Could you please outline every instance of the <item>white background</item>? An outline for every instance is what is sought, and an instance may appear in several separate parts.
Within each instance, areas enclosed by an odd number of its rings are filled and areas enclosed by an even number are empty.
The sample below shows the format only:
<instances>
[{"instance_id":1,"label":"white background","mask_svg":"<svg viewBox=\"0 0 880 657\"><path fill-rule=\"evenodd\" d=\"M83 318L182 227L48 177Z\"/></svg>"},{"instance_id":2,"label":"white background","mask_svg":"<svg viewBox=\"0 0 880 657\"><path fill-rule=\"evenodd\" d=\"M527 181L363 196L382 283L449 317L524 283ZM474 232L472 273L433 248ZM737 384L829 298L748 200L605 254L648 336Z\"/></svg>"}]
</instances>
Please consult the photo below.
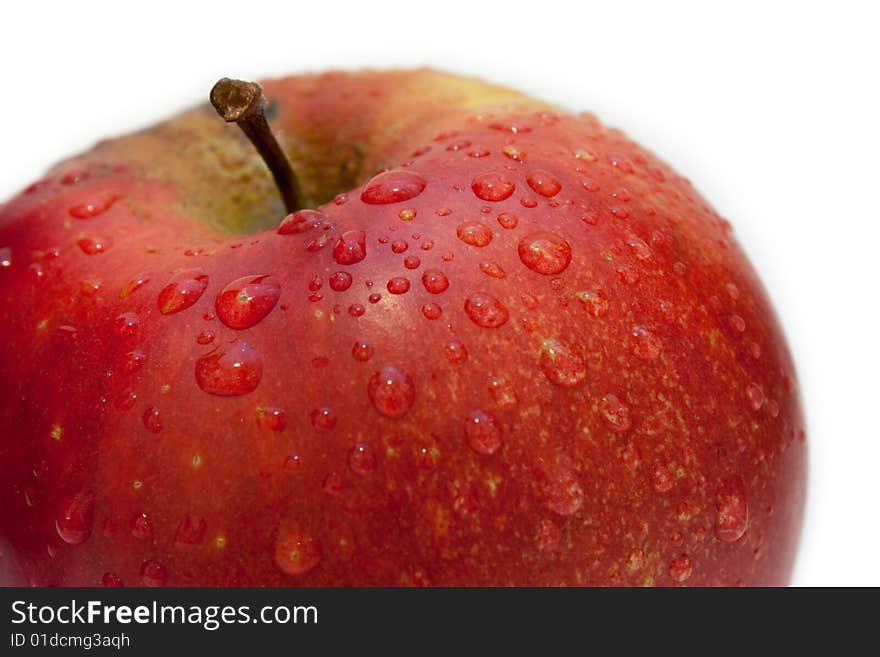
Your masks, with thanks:
<instances>
[{"instance_id":1,"label":"white background","mask_svg":"<svg viewBox=\"0 0 880 657\"><path fill-rule=\"evenodd\" d=\"M880 323L878 319L880 264L880 129L878 19L868 8L873 4L838 1L819 9L809 3L734 2L713 8L709 2L489 2L485 0L333 3L214 1L208 3L154 2L11 2L4 5L0 33L0 196L3 200L40 175L52 162L90 146L97 139L146 125L205 98L212 83L221 76L260 77L333 68L434 66L485 78L576 109L590 109L660 155L688 177L733 225L777 305L797 362L807 415L811 465L807 519L794 581L798 585L880 585L880 420Z\"/></svg>"}]
</instances>

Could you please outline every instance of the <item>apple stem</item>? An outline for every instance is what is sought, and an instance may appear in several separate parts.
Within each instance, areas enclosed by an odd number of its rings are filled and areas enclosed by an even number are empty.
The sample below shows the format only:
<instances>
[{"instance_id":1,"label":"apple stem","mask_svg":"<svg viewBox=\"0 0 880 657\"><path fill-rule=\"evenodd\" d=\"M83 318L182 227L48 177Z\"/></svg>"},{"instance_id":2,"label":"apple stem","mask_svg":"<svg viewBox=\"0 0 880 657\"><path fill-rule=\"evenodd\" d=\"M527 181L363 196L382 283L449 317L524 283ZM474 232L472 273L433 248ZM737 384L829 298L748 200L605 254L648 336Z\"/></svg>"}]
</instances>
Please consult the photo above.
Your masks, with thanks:
<instances>
[{"instance_id":1,"label":"apple stem","mask_svg":"<svg viewBox=\"0 0 880 657\"><path fill-rule=\"evenodd\" d=\"M234 122L239 126L257 150L271 172L288 213L298 210L301 206L301 195L298 182L289 162L268 125L265 115L266 102L260 86L254 82L222 78L212 88L210 94L211 103L220 116L228 123Z\"/></svg>"}]
</instances>

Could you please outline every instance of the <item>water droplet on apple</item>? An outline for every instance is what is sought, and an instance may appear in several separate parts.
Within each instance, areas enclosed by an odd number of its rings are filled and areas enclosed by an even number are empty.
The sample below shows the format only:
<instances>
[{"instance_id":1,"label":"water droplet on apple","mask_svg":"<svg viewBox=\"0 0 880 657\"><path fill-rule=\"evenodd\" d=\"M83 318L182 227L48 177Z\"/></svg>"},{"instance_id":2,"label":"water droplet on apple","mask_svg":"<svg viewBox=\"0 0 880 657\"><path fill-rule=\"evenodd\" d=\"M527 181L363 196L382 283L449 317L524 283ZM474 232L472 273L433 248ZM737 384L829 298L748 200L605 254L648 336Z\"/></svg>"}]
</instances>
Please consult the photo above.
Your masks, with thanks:
<instances>
[{"instance_id":1,"label":"water droplet on apple","mask_svg":"<svg viewBox=\"0 0 880 657\"><path fill-rule=\"evenodd\" d=\"M360 339L355 342L352 348L352 355L355 360L362 362L370 360L374 353L374 347L366 340Z\"/></svg>"},{"instance_id":2,"label":"water droplet on apple","mask_svg":"<svg viewBox=\"0 0 880 657\"><path fill-rule=\"evenodd\" d=\"M339 292L347 290L352 285L352 276L348 273L343 271L339 271L332 274L329 279L329 284L332 290Z\"/></svg>"},{"instance_id":3,"label":"water droplet on apple","mask_svg":"<svg viewBox=\"0 0 880 657\"><path fill-rule=\"evenodd\" d=\"M151 520L143 512L132 516L130 523L130 528L132 536L139 540L151 540L153 533L153 528Z\"/></svg>"},{"instance_id":4,"label":"water droplet on apple","mask_svg":"<svg viewBox=\"0 0 880 657\"><path fill-rule=\"evenodd\" d=\"M311 423L314 428L322 430L331 430L337 425L337 417L334 411L328 407L320 407L312 410L310 414Z\"/></svg>"},{"instance_id":5,"label":"water droplet on apple","mask_svg":"<svg viewBox=\"0 0 880 657\"><path fill-rule=\"evenodd\" d=\"M669 576L675 581L680 583L685 581L692 575L693 565L691 558L686 554L682 554L675 557L670 564L669 569Z\"/></svg>"},{"instance_id":6,"label":"water droplet on apple","mask_svg":"<svg viewBox=\"0 0 880 657\"><path fill-rule=\"evenodd\" d=\"M404 294L410 290L410 283L408 279L404 277L394 277L388 281L387 286L386 286L389 293L396 295Z\"/></svg>"},{"instance_id":7,"label":"water droplet on apple","mask_svg":"<svg viewBox=\"0 0 880 657\"><path fill-rule=\"evenodd\" d=\"M271 406L256 407L255 414L257 426L261 429L276 432L282 432L286 427L286 413L282 408Z\"/></svg>"},{"instance_id":8,"label":"water droplet on apple","mask_svg":"<svg viewBox=\"0 0 880 657\"><path fill-rule=\"evenodd\" d=\"M163 430L159 408L154 406L146 409L143 415L143 424L151 433L159 433Z\"/></svg>"},{"instance_id":9,"label":"water droplet on apple","mask_svg":"<svg viewBox=\"0 0 880 657\"><path fill-rule=\"evenodd\" d=\"M635 168L632 162L627 157L617 153L611 153L608 158L611 165L622 173L630 174L634 172Z\"/></svg>"},{"instance_id":10,"label":"water droplet on apple","mask_svg":"<svg viewBox=\"0 0 880 657\"><path fill-rule=\"evenodd\" d=\"M97 216L109 209L118 198L116 194L107 192L99 194L89 200L76 204L69 208L69 215L78 219L89 219Z\"/></svg>"},{"instance_id":11,"label":"water droplet on apple","mask_svg":"<svg viewBox=\"0 0 880 657\"><path fill-rule=\"evenodd\" d=\"M277 234L281 235L298 234L318 227L322 224L329 221L329 217L321 212L309 209L300 209L286 216L278 227Z\"/></svg>"},{"instance_id":12,"label":"water droplet on apple","mask_svg":"<svg viewBox=\"0 0 880 657\"><path fill-rule=\"evenodd\" d=\"M377 293L373 293L368 296L368 299L369 303L374 304L378 303L381 299L381 294Z\"/></svg>"},{"instance_id":13,"label":"water droplet on apple","mask_svg":"<svg viewBox=\"0 0 880 657\"><path fill-rule=\"evenodd\" d=\"M230 396L248 394L257 388L262 376L262 363L260 355L246 342L237 339L217 347L197 360L195 366L195 375L197 383L201 389L208 393L220 396Z\"/></svg>"},{"instance_id":14,"label":"water droplet on apple","mask_svg":"<svg viewBox=\"0 0 880 657\"><path fill-rule=\"evenodd\" d=\"M392 170L378 174L368 182L361 194L361 200L368 204L385 204L394 203L411 199L422 193L426 186L426 180L413 171L405 170Z\"/></svg>"},{"instance_id":15,"label":"water droplet on apple","mask_svg":"<svg viewBox=\"0 0 880 657\"><path fill-rule=\"evenodd\" d=\"M396 240L392 242L391 247L392 252L396 254L401 254L405 252L408 248L408 243L404 240Z\"/></svg>"},{"instance_id":16,"label":"water droplet on apple","mask_svg":"<svg viewBox=\"0 0 880 657\"><path fill-rule=\"evenodd\" d=\"M656 361L662 350L662 343L656 335L642 326L635 326L632 330L632 352L639 358L646 361Z\"/></svg>"},{"instance_id":17,"label":"water droplet on apple","mask_svg":"<svg viewBox=\"0 0 880 657\"><path fill-rule=\"evenodd\" d=\"M514 134L523 134L531 132L531 128L529 126L514 120L506 119L494 121L488 125L490 129L506 132L510 132Z\"/></svg>"},{"instance_id":18,"label":"water droplet on apple","mask_svg":"<svg viewBox=\"0 0 880 657\"><path fill-rule=\"evenodd\" d=\"M506 175L499 173L492 172L476 176L472 182L472 190L477 197L483 200L496 202L504 200L510 197L515 192L515 184Z\"/></svg>"},{"instance_id":19,"label":"water droplet on apple","mask_svg":"<svg viewBox=\"0 0 880 657\"><path fill-rule=\"evenodd\" d=\"M368 475L376 469L377 465L377 460L374 449L369 445L365 443L358 443L352 449L349 456L349 463L350 467L356 474L363 475Z\"/></svg>"},{"instance_id":20,"label":"water droplet on apple","mask_svg":"<svg viewBox=\"0 0 880 657\"><path fill-rule=\"evenodd\" d=\"M450 340L444 347L444 354L449 363L458 364L463 362L467 359L468 353L466 348L463 343L458 340Z\"/></svg>"},{"instance_id":21,"label":"water droplet on apple","mask_svg":"<svg viewBox=\"0 0 880 657\"><path fill-rule=\"evenodd\" d=\"M580 291L576 295L576 296L586 311L594 317L602 317L607 313L610 304L607 294L601 289L589 289Z\"/></svg>"},{"instance_id":22,"label":"water droplet on apple","mask_svg":"<svg viewBox=\"0 0 880 657\"><path fill-rule=\"evenodd\" d=\"M729 317L730 324L737 332L741 333L745 331L746 327L745 320L739 315L734 314Z\"/></svg>"},{"instance_id":23,"label":"water droplet on apple","mask_svg":"<svg viewBox=\"0 0 880 657\"><path fill-rule=\"evenodd\" d=\"M428 292L434 294L438 294L443 292L449 288L449 281L446 275L441 271L434 269L424 270L422 277L423 285Z\"/></svg>"},{"instance_id":24,"label":"water droplet on apple","mask_svg":"<svg viewBox=\"0 0 880 657\"><path fill-rule=\"evenodd\" d=\"M89 236L78 238L77 243L78 247L87 255L95 255L103 253L112 247L112 241L109 237Z\"/></svg>"},{"instance_id":25,"label":"water droplet on apple","mask_svg":"<svg viewBox=\"0 0 880 657\"><path fill-rule=\"evenodd\" d=\"M745 533L748 527L749 515L744 482L740 476L732 475L722 480L717 493L716 506L715 535L723 542L734 542L740 539Z\"/></svg>"},{"instance_id":26,"label":"water droplet on apple","mask_svg":"<svg viewBox=\"0 0 880 657\"><path fill-rule=\"evenodd\" d=\"M368 394L374 407L381 415L391 418L399 418L406 414L410 409L414 401L415 391L413 381L409 375L392 366L386 366L380 371L373 374L368 383Z\"/></svg>"},{"instance_id":27,"label":"water droplet on apple","mask_svg":"<svg viewBox=\"0 0 880 657\"><path fill-rule=\"evenodd\" d=\"M517 404L517 398L515 390L505 379L497 376L493 376L489 378L487 388L495 403L500 408L510 408Z\"/></svg>"},{"instance_id":28,"label":"water droplet on apple","mask_svg":"<svg viewBox=\"0 0 880 657\"><path fill-rule=\"evenodd\" d=\"M116 317L112 326L113 332L121 338L131 338L136 335L140 324L140 319L134 313L126 312Z\"/></svg>"},{"instance_id":29,"label":"water droplet on apple","mask_svg":"<svg viewBox=\"0 0 880 657\"><path fill-rule=\"evenodd\" d=\"M534 191L544 197L552 197L559 193L561 189L561 183L551 174L542 170L532 170L527 177L527 182Z\"/></svg>"},{"instance_id":30,"label":"water droplet on apple","mask_svg":"<svg viewBox=\"0 0 880 657\"><path fill-rule=\"evenodd\" d=\"M269 275L258 275L239 278L226 286L217 296L215 302L215 308L217 315L225 325L235 329L241 329L248 328L257 324L269 314L275 306L280 296L280 285Z\"/></svg>"},{"instance_id":31,"label":"water droplet on apple","mask_svg":"<svg viewBox=\"0 0 880 657\"><path fill-rule=\"evenodd\" d=\"M572 255L571 248L567 241L558 235L547 232L536 232L525 237L519 242L518 251L520 259L526 267L537 273L545 275L557 275L566 269L571 261Z\"/></svg>"},{"instance_id":32,"label":"water droplet on apple","mask_svg":"<svg viewBox=\"0 0 880 657\"><path fill-rule=\"evenodd\" d=\"M59 537L66 543L73 545L77 545L86 541L91 533L94 515L94 500L92 495L84 492L80 492L62 501L56 510L55 519L55 527Z\"/></svg>"},{"instance_id":33,"label":"water droplet on apple","mask_svg":"<svg viewBox=\"0 0 880 657\"><path fill-rule=\"evenodd\" d=\"M442 308L439 304L433 303L430 303L422 305L421 310L422 313L425 318L431 320L436 320L442 316Z\"/></svg>"},{"instance_id":34,"label":"water droplet on apple","mask_svg":"<svg viewBox=\"0 0 880 657\"><path fill-rule=\"evenodd\" d=\"M0 269L5 269L11 267L12 263L12 253L10 247L0 247Z\"/></svg>"},{"instance_id":35,"label":"water droplet on apple","mask_svg":"<svg viewBox=\"0 0 880 657\"><path fill-rule=\"evenodd\" d=\"M760 386L755 383L751 383L747 388L747 394L751 408L754 410L759 410L763 405L765 398L763 391Z\"/></svg>"},{"instance_id":36,"label":"water droplet on apple","mask_svg":"<svg viewBox=\"0 0 880 657\"><path fill-rule=\"evenodd\" d=\"M366 311L365 307L361 304L351 304L348 309L348 313L353 317L361 317Z\"/></svg>"},{"instance_id":37,"label":"water droplet on apple","mask_svg":"<svg viewBox=\"0 0 880 657\"><path fill-rule=\"evenodd\" d=\"M142 350L136 349L123 355L121 362L121 368L123 372L128 374L133 373L142 368L146 361L146 355Z\"/></svg>"},{"instance_id":38,"label":"water droplet on apple","mask_svg":"<svg viewBox=\"0 0 880 657\"><path fill-rule=\"evenodd\" d=\"M499 279L505 278L506 274L503 268L496 263L488 261L484 261L479 264L480 271L492 278Z\"/></svg>"},{"instance_id":39,"label":"water droplet on apple","mask_svg":"<svg viewBox=\"0 0 880 657\"><path fill-rule=\"evenodd\" d=\"M613 431L622 433L628 431L631 425L630 409L614 393L608 393L603 396L599 404L601 416L609 428Z\"/></svg>"},{"instance_id":40,"label":"water droplet on apple","mask_svg":"<svg viewBox=\"0 0 880 657\"><path fill-rule=\"evenodd\" d=\"M518 218L514 213L505 212L498 215L497 220L500 225L504 228L509 230L515 228L518 224Z\"/></svg>"},{"instance_id":41,"label":"water droplet on apple","mask_svg":"<svg viewBox=\"0 0 880 657\"><path fill-rule=\"evenodd\" d=\"M197 268L180 272L174 276L159 294L157 303L161 313L166 315L179 312L193 305L201 297L208 285L208 276L202 271Z\"/></svg>"},{"instance_id":42,"label":"water droplet on apple","mask_svg":"<svg viewBox=\"0 0 880 657\"><path fill-rule=\"evenodd\" d=\"M477 247L483 247L489 244L493 237L492 232L489 228L480 222L476 221L462 222L457 228L456 233L457 237L463 242L469 245Z\"/></svg>"},{"instance_id":43,"label":"water droplet on apple","mask_svg":"<svg viewBox=\"0 0 880 657\"><path fill-rule=\"evenodd\" d=\"M412 255L405 257L403 262L405 267L411 270L416 269L420 266L421 262L419 257Z\"/></svg>"},{"instance_id":44,"label":"water droplet on apple","mask_svg":"<svg viewBox=\"0 0 880 657\"><path fill-rule=\"evenodd\" d=\"M209 329L202 329L198 334L196 338L197 343L201 345L207 345L213 342L216 336L216 334L213 330Z\"/></svg>"},{"instance_id":45,"label":"water droplet on apple","mask_svg":"<svg viewBox=\"0 0 880 657\"><path fill-rule=\"evenodd\" d=\"M465 312L472 321L479 326L486 328L498 328L507 322L509 318L509 314L505 306L497 299L487 294L479 293L469 296L465 303Z\"/></svg>"},{"instance_id":46,"label":"water droplet on apple","mask_svg":"<svg viewBox=\"0 0 880 657\"><path fill-rule=\"evenodd\" d=\"M502 446L502 430L495 419L481 410L475 410L468 414L465 423L465 433L469 446L477 453L483 455L490 455L494 453Z\"/></svg>"},{"instance_id":47,"label":"water droplet on apple","mask_svg":"<svg viewBox=\"0 0 880 657\"><path fill-rule=\"evenodd\" d=\"M137 399L137 395L131 388L127 388L121 392L114 402L115 407L119 410L128 410L133 407Z\"/></svg>"},{"instance_id":48,"label":"water droplet on apple","mask_svg":"<svg viewBox=\"0 0 880 657\"><path fill-rule=\"evenodd\" d=\"M321 544L307 533L303 531L299 524L295 522L283 523L279 528L276 540L274 557L276 565L286 574L294 576L304 575L319 564L322 554Z\"/></svg>"},{"instance_id":49,"label":"water droplet on apple","mask_svg":"<svg viewBox=\"0 0 880 657\"><path fill-rule=\"evenodd\" d=\"M341 265L352 265L362 261L366 255L366 237L364 231L358 230L351 230L343 233L338 239L334 246L332 255L336 262Z\"/></svg>"},{"instance_id":50,"label":"water droplet on apple","mask_svg":"<svg viewBox=\"0 0 880 657\"><path fill-rule=\"evenodd\" d=\"M573 348L561 341L553 339L545 339L542 344L539 362L541 370L549 380L557 385L568 388L578 386L586 379L587 373L586 363L580 351Z\"/></svg>"},{"instance_id":51,"label":"water droplet on apple","mask_svg":"<svg viewBox=\"0 0 880 657\"><path fill-rule=\"evenodd\" d=\"M140 570L141 581L144 586L149 587L162 587L166 584L168 575L165 566L160 562L156 560L147 560L142 563Z\"/></svg>"}]
</instances>

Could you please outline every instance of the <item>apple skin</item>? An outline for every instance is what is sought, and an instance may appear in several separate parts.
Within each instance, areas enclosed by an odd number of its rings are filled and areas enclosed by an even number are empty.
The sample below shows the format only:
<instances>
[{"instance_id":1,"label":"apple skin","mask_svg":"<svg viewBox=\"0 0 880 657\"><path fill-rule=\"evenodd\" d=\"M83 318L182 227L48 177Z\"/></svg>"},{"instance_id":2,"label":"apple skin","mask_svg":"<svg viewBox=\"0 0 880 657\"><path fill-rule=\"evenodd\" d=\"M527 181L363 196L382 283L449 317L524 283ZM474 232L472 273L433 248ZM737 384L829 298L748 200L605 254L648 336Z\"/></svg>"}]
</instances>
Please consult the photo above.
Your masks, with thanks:
<instances>
[{"instance_id":1,"label":"apple skin","mask_svg":"<svg viewBox=\"0 0 880 657\"><path fill-rule=\"evenodd\" d=\"M0 571L8 585L783 585L789 580L800 531L805 495L806 445L793 364L767 295L725 221L669 166L589 114L572 114L499 87L427 70L295 76L263 83L270 122L300 179L309 211L287 219L269 174L245 138L204 105L141 133L106 142L63 164L0 208L0 339Z\"/></svg>"}]
</instances>

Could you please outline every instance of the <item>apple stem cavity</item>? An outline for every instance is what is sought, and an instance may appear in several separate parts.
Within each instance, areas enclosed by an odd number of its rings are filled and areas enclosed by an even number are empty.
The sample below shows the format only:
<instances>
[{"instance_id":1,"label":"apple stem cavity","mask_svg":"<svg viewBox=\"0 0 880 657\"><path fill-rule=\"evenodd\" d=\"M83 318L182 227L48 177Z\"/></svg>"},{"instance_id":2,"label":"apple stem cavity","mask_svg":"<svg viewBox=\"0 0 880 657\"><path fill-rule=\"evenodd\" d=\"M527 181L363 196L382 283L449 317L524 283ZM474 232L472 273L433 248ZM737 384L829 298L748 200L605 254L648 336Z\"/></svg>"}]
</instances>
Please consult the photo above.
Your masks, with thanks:
<instances>
[{"instance_id":1,"label":"apple stem cavity","mask_svg":"<svg viewBox=\"0 0 880 657\"><path fill-rule=\"evenodd\" d=\"M236 123L252 143L266 164L272 174L287 211L291 213L301 208L301 194L298 181L289 162L268 125L265 115L266 100L258 83L222 77L211 89L210 100L217 113L228 123Z\"/></svg>"}]
</instances>

